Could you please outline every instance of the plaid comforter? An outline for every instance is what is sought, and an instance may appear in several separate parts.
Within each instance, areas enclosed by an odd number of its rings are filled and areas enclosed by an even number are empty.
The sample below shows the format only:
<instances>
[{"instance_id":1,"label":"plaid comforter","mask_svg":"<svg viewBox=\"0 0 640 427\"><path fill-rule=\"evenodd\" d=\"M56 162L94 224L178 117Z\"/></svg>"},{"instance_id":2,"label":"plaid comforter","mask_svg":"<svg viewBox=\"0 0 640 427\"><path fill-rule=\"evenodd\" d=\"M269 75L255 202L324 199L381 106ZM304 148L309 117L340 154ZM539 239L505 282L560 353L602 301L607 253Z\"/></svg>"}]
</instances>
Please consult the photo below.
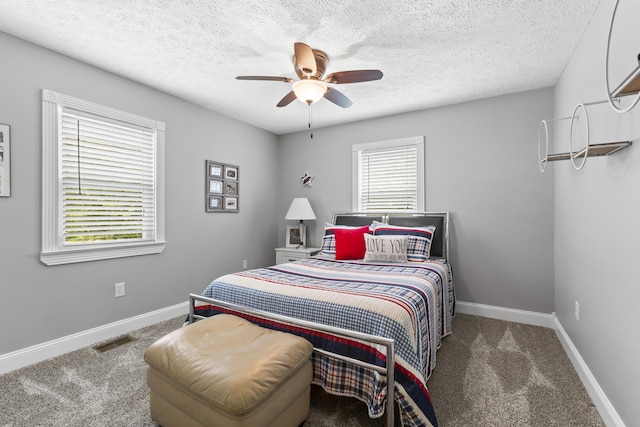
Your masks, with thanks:
<instances>
[{"instance_id":1,"label":"plaid comforter","mask_svg":"<svg viewBox=\"0 0 640 427\"><path fill-rule=\"evenodd\" d=\"M309 259L226 275L215 280L203 292L203 296L282 315L394 339L396 355L395 398L398 403L403 426L438 426L426 384L436 361L436 352L443 336L451 333L451 323L455 308L455 297L450 265L444 260L430 260L426 262L394 263L376 263L357 261L337 261L328 257L316 256ZM368 405L370 418L383 416L387 392L385 376L374 371L326 356L314 353L314 383L320 385L329 393L357 398ZM267 327L284 330L303 336L312 342L314 346L384 367L385 349L355 341L260 319L251 319ZM230 311L198 303L195 313L206 316Z\"/></svg>"}]
</instances>

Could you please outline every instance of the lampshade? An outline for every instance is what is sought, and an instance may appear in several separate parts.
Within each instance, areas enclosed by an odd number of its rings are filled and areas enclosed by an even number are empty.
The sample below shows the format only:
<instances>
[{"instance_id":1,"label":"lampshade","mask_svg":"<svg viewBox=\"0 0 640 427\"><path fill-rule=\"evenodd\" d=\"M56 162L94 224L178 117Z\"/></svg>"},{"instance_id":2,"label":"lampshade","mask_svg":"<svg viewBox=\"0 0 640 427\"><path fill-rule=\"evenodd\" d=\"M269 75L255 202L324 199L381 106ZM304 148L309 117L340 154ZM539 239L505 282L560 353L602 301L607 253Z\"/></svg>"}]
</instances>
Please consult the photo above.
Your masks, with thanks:
<instances>
[{"instance_id":1,"label":"lampshade","mask_svg":"<svg viewBox=\"0 0 640 427\"><path fill-rule=\"evenodd\" d=\"M319 80L311 79L303 79L293 83L292 87L293 91L298 99L309 104L316 102L322 98L327 90L327 87L325 83Z\"/></svg>"},{"instance_id":2,"label":"lampshade","mask_svg":"<svg viewBox=\"0 0 640 427\"><path fill-rule=\"evenodd\" d=\"M315 214L307 198L294 198L287 213L285 217L286 220L315 220L316 218Z\"/></svg>"}]
</instances>

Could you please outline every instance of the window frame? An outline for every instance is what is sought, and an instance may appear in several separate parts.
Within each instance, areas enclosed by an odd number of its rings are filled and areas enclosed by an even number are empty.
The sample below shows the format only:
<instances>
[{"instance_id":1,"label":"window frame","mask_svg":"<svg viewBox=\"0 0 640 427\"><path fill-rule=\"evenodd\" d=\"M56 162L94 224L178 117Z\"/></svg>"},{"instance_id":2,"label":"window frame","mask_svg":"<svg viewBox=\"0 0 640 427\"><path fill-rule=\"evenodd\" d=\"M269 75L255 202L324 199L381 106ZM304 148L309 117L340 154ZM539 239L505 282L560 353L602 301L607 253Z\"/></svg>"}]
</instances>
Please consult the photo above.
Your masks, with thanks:
<instances>
[{"instance_id":1,"label":"window frame","mask_svg":"<svg viewBox=\"0 0 640 427\"><path fill-rule=\"evenodd\" d=\"M360 164L361 152L366 151L385 150L393 148L409 146L415 146L417 159L416 184L416 210L392 211L395 212L425 212L425 170L424 147L424 136L416 136L404 138L359 144L352 145L352 210L355 212L368 212L362 206L360 188ZM374 210L379 212L379 209Z\"/></svg>"},{"instance_id":2,"label":"window frame","mask_svg":"<svg viewBox=\"0 0 640 427\"><path fill-rule=\"evenodd\" d=\"M40 260L48 266L160 253L166 248L165 233L165 123L97 104L45 89L42 90L42 242ZM89 115L103 117L107 120L115 120L150 129L155 133L155 156L154 160L155 174L155 207L154 211L155 235L152 240L131 242L121 241L102 243L91 242L87 244L64 245L62 231L60 179L60 144L59 113L65 107Z\"/></svg>"}]
</instances>

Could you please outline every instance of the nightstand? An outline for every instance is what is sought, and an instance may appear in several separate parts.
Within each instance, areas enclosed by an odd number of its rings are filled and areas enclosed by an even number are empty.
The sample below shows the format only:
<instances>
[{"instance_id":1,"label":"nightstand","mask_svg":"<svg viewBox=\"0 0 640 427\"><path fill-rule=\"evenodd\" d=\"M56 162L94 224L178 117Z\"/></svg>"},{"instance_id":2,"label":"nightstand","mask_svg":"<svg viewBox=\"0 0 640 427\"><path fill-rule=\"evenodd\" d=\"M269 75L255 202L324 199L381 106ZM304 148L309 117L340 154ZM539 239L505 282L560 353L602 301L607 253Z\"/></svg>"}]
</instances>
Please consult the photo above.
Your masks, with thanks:
<instances>
[{"instance_id":1,"label":"nightstand","mask_svg":"<svg viewBox=\"0 0 640 427\"><path fill-rule=\"evenodd\" d=\"M312 256L317 254L320 250L320 248L315 248L309 247L305 248L285 247L275 248L276 254L276 264L278 264L295 261L302 259L308 258Z\"/></svg>"}]
</instances>

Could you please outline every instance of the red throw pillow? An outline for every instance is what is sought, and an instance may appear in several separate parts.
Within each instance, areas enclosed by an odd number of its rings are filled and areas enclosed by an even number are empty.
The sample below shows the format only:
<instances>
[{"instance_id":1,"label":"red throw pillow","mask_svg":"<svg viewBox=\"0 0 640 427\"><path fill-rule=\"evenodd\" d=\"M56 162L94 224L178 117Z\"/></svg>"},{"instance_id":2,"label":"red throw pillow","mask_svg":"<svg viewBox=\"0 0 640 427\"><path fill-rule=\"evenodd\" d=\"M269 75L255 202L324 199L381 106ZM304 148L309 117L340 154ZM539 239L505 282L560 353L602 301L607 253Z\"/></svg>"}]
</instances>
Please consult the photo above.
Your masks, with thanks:
<instances>
[{"instance_id":1,"label":"red throw pillow","mask_svg":"<svg viewBox=\"0 0 640 427\"><path fill-rule=\"evenodd\" d=\"M366 251L364 235L369 233L369 226L363 226L363 227L351 229L335 229L334 231L336 246L336 260L352 260L363 259Z\"/></svg>"}]
</instances>

